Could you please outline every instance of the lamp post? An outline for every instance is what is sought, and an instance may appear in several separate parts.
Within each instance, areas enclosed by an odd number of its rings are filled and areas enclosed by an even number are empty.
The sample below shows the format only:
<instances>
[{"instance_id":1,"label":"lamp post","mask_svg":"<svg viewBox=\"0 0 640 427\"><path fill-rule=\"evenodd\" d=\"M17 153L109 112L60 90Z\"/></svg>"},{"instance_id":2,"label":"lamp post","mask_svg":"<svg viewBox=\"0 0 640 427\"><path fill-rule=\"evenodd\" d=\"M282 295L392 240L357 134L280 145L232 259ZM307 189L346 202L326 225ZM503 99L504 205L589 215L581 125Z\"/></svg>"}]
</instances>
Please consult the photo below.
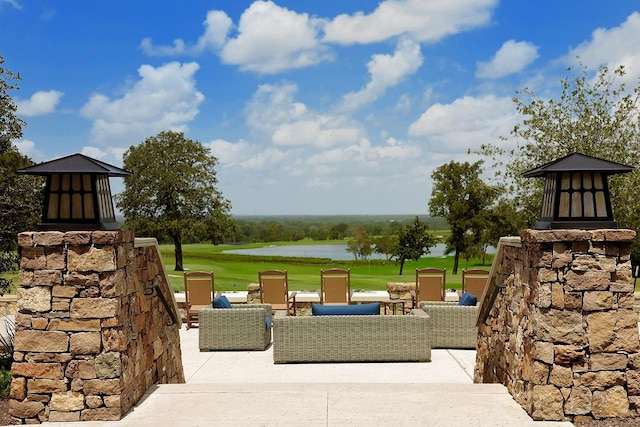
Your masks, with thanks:
<instances>
[{"instance_id":1,"label":"lamp post","mask_svg":"<svg viewBox=\"0 0 640 427\"><path fill-rule=\"evenodd\" d=\"M132 173L101 161L79 154L74 154L69 156L21 169L18 173L37 175L46 177L42 223L37 226L38 231L103 230L118 230L119 226L115 219L115 215L109 181L109 177L124 177Z\"/></svg>"},{"instance_id":2,"label":"lamp post","mask_svg":"<svg viewBox=\"0 0 640 427\"><path fill-rule=\"evenodd\" d=\"M574 153L522 173L524 177L545 177L543 199L540 218L534 227L539 230L550 229L588 229L617 228L617 223L613 218L607 177L611 175L631 172L634 168L629 166L585 155L581 153Z\"/></svg>"}]
</instances>

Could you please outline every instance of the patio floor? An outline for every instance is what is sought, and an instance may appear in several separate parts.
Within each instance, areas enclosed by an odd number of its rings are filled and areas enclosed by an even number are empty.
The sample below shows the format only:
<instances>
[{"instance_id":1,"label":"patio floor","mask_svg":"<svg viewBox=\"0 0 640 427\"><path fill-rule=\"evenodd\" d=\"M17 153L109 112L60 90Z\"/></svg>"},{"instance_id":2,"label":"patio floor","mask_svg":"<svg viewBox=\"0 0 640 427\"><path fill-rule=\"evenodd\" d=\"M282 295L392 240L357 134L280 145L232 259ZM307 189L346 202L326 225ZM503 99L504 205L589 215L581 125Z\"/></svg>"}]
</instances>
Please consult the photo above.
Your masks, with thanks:
<instances>
[{"instance_id":1,"label":"patio floor","mask_svg":"<svg viewBox=\"0 0 640 427\"><path fill-rule=\"evenodd\" d=\"M139 403L121 421L105 422L46 423L50 426L136 426L143 425L166 426L330 426L479 426L572 426L567 422L534 422L511 397L504 386L497 384L472 384L475 355L474 350L433 350L431 363L353 363L273 364L271 347L263 352L232 351L228 352L198 352L198 328L187 330L181 329L181 344L186 384L154 385Z\"/></svg>"}]
</instances>

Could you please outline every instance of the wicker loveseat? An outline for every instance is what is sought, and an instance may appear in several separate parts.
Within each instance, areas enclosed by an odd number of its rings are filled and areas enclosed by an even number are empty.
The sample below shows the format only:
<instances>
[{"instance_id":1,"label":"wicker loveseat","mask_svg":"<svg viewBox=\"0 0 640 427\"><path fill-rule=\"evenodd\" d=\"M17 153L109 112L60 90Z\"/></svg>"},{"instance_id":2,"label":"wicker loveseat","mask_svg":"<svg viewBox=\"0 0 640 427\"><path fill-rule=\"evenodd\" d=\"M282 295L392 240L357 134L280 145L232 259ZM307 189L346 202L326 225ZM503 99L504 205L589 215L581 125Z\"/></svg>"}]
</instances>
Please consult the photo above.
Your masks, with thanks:
<instances>
[{"instance_id":1,"label":"wicker loveseat","mask_svg":"<svg viewBox=\"0 0 640 427\"><path fill-rule=\"evenodd\" d=\"M461 306L456 302L435 302L428 301L420 303L420 308L431 316L432 328L432 348L458 348L475 349L477 345L477 328L476 324L479 306Z\"/></svg>"},{"instance_id":2,"label":"wicker loveseat","mask_svg":"<svg viewBox=\"0 0 640 427\"><path fill-rule=\"evenodd\" d=\"M271 316L271 304L233 304L231 308L205 308L198 311L199 345L200 351L227 350L264 350L269 344L271 340L271 326L266 318Z\"/></svg>"},{"instance_id":3,"label":"wicker loveseat","mask_svg":"<svg viewBox=\"0 0 640 427\"><path fill-rule=\"evenodd\" d=\"M430 317L422 310L417 309L407 316L377 315L355 315L289 316L283 311L276 312L273 324L273 353L274 363L303 362L403 361L416 361L427 362L431 360L431 346Z\"/></svg>"}]
</instances>

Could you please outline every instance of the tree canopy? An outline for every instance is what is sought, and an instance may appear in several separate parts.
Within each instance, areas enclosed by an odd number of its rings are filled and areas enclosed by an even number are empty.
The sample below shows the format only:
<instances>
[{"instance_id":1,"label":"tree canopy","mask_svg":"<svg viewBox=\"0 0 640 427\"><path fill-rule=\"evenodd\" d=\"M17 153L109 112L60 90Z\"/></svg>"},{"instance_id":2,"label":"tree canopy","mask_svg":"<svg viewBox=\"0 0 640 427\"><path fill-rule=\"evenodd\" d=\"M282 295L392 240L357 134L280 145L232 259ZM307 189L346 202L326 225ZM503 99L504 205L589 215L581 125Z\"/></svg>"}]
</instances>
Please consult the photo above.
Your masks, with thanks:
<instances>
[{"instance_id":1,"label":"tree canopy","mask_svg":"<svg viewBox=\"0 0 640 427\"><path fill-rule=\"evenodd\" d=\"M614 215L620 226L640 231L640 212L637 208L637 190L640 186L640 129L640 86L628 91L622 79L626 72L623 65L612 71L607 67L600 67L594 75L584 65L577 71L567 68L570 75L560 82L561 90L558 99L541 97L529 88L516 91L514 102L523 119L510 131L510 137L503 137L500 144L485 144L479 152L494 160L493 166L498 171L498 178L507 182L505 198L519 212L524 215L527 225L532 226L540 214L543 180L521 177L523 172L569 154L576 152L636 167L632 173L613 176L609 179L611 198Z\"/></svg>"},{"instance_id":2,"label":"tree canopy","mask_svg":"<svg viewBox=\"0 0 640 427\"><path fill-rule=\"evenodd\" d=\"M183 271L182 252L182 243L184 236L207 236L214 244L233 234L233 221L230 216L231 203L223 197L217 186L218 182L215 169L218 160L211 154L210 150L199 142L185 138L183 133L171 131L164 131L155 136L148 138L138 146L131 146L124 155L123 167L133 174L124 178L125 190L116 197L117 205L125 215L127 227L134 228L138 234L148 234L158 237L168 236L172 239L175 247L175 270Z\"/></svg>"},{"instance_id":3,"label":"tree canopy","mask_svg":"<svg viewBox=\"0 0 640 427\"><path fill-rule=\"evenodd\" d=\"M12 141L23 136L22 129L26 122L17 116L17 107L11 96L10 91L19 89L16 80L20 80L20 76L3 67L4 59L0 54L0 273L17 267L17 233L34 228L42 211L41 198L41 179L36 177L16 174L16 170L34 164L29 158L19 153ZM5 293L10 284L8 280L0 277L0 295Z\"/></svg>"},{"instance_id":4,"label":"tree canopy","mask_svg":"<svg viewBox=\"0 0 640 427\"><path fill-rule=\"evenodd\" d=\"M437 242L435 238L428 233L428 227L426 223L420 221L416 215L414 222L401 227L398 231L398 236L395 248L393 249L392 256L400 266L399 275L402 275L405 261L410 260L418 261L424 255L428 254L430 250Z\"/></svg>"},{"instance_id":5,"label":"tree canopy","mask_svg":"<svg viewBox=\"0 0 640 427\"><path fill-rule=\"evenodd\" d=\"M366 260L373 252L373 247L374 241L364 226L360 225L356 225L353 229L352 233L352 237L347 243L347 251L352 253L356 260L361 259Z\"/></svg>"},{"instance_id":6,"label":"tree canopy","mask_svg":"<svg viewBox=\"0 0 640 427\"><path fill-rule=\"evenodd\" d=\"M484 241L485 232L489 223L489 212L497 197L498 193L497 188L487 184L480 178L482 161L471 163L467 162L461 163L452 161L435 169L432 174L433 186L429 207L431 215L445 217L450 226L451 233L446 242L446 254L454 252L454 261L453 274L457 274L460 255L479 252L479 247Z\"/></svg>"}]
</instances>

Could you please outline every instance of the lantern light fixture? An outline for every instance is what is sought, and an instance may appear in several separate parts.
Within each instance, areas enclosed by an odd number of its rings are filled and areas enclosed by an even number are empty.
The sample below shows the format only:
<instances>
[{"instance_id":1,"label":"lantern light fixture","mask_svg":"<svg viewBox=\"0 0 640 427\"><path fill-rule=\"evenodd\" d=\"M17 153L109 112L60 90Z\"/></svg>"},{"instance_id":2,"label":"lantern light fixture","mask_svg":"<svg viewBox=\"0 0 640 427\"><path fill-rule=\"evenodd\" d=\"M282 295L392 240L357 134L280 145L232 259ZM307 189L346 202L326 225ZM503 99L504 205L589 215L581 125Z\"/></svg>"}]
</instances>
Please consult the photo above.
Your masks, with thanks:
<instances>
[{"instance_id":1,"label":"lantern light fixture","mask_svg":"<svg viewBox=\"0 0 640 427\"><path fill-rule=\"evenodd\" d=\"M115 213L109 181L109 177L124 177L132 173L96 159L91 158L81 154L74 154L69 156L17 170L21 173L46 177L42 222L37 227L38 231L101 230L118 230L119 226L115 218Z\"/></svg>"},{"instance_id":2,"label":"lantern light fixture","mask_svg":"<svg viewBox=\"0 0 640 427\"><path fill-rule=\"evenodd\" d=\"M536 224L535 228L540 230L549 229L594 229L617 228L617 223L613 218L607 177L611 175L631 172L634 168L626 165L601 159L576 152L525 172L523 177L544 177L545 181L540 219Z\"/></svg>"}]
</instances>

